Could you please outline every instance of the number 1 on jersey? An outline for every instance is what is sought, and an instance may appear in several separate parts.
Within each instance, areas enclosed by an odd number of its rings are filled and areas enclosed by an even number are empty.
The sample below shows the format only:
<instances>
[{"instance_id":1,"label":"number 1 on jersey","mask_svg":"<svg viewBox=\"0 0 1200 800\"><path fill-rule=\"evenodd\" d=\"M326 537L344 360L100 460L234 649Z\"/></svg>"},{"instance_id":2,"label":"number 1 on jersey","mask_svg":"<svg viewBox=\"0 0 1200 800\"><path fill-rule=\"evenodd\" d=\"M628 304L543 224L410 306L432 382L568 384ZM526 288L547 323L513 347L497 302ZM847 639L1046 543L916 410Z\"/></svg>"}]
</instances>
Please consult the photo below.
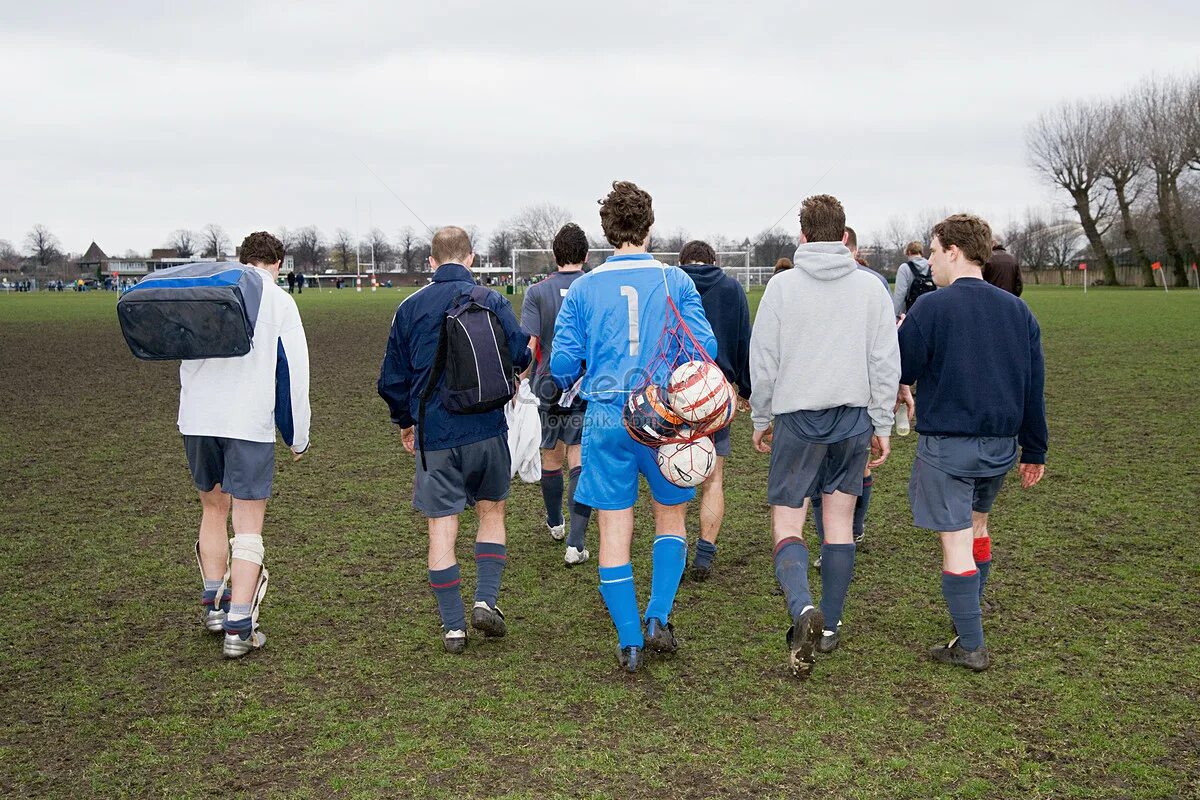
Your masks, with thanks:
<instances>
[{"instance_id":1,"label":"number 1 on jersey","mask_svg":"<svg viewBox=\"0 0 1200 800\"><path fill-rule=\"evenodd\" d=\"M640 351L638 310L639 306L639 299L636 289L631 286L620 286L620 294L627 299L629 322L629 356L638 356Z\"/></svg>"}]
</instances>

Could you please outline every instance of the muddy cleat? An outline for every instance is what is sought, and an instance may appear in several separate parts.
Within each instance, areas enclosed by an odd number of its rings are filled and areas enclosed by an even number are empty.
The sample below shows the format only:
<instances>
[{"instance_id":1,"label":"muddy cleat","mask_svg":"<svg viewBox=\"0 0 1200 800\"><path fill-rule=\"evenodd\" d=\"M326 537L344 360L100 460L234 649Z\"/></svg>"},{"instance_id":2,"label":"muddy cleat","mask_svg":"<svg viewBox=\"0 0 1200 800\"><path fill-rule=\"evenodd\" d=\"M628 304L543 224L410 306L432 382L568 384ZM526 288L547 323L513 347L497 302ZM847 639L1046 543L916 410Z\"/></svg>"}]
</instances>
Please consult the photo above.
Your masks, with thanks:
<instances>
[{"instance_id":1,"label":"muddy cleat","mask_svg":"<svg viewBox=\"0 0 1200 800\"><path fill-rule=\"evenodd\" d=\"M669 623L664 624L655 618L649 618L645 624L645 640L647 648L658 653L675 653L678 648L678 642L674 633L673 625Z\"/></svg>"},{"instance_id":2,"label":"muddy cleat","mask_svg":"<svg viewBox=\"0 0 1200 800\"><path fill-rule=\"evenodd\" d=\"M223 626L224 632L223 653L226 658L239 658L254 650L260 649L265 646L266 636L260 629L258 623L259 611L269 583L269 574L264 565L260 570L259 580L251 605L251 617L235 621L226 618Z\"/></svg>"},{"instance_id":3,"label":"muddy cleat","mask_svg":"<svg viewBox=\"0 0 1200 800\"><path fill-rule=\"evenodd\" d=\"M955 636L948 644L934 647L929 650L932 659L941 663L967 668L977 673L986 670L991 666L990 655L985 645L974 651L967 650L961 646L959 637Z\"/></svg>"},{"instance_id":4,"label":"muddy cleat","mask_svg":"<svg viewBox=\"0 0 1200 800\"><path fill-rule=\"evenodd\" d=\"M547 523L547 528L551 538L556 541L562 541L565 537L566 525L565 521L561 524L552 526Z\"/></svg>"},{"instance_id":5,"label":"muddy cleat","mask_svg":"<svg viewBox=\"0 0 1200 800\"><path fill-rule=\"evenodd\" d=\"M841 624L840 621L835 631L823 630L821 635L816 644L816 652L823 654L832 653L840 645L840 636Z\"/></svg>"},{"instance_id":6,"label":"muddy cleat","mask_svg":"<svg viewBox=\"0 0 1200 800\"><path fill-rule=\"evenodd\" d=\"M586 548L582 549L578 549L569 545L565 550L564 561L567 567L585 563L590 557L590 553Z\"/></svg>"},{"instance_id":7,"label":"muddy cleat","mask_svg":"<svg viewBox=\"0 0 1200 800\"><path fill-rule=\"evenodd\" d=\"M814 653L817 641L821 636L824 623L823 613L815 606L807 606L795 620L794 625L787 631L787 642L789 650L789 666L793 675L800 680L806 680L810 675L815 662Z\"/></svg>"},{"instance_id":8,"label":"muddy cleat","mask_svg":"<svg viewBox=\"0 0 1200 800\"><path fill-rule=\"evenodd\" d=\"M689 570L688 575L691 580L697 582L705 582L711 575L712 569L712 565L704 565L692 564Z\"/></svg>"},{"instance_id":9,"label":"muddy cleat","mask_svg":"<svg viewBox=\"0 0 1200 800\"><path fill-rule=\"evenodd\" d=\"M465 651L467 644L467 636L465 630L453 630L444 632L443 639L443 645L445 652L453 654L460 654Z\"/></svg>"},{"instance_id":10,"label":"muddy cleat","mask_svg":"<svg viewBox=\"0 0 1200 800\"><path fill-rule=\"evenodd\" d=\"M229 607L231 592L229 586L228 564L227 570L223 578L221 586L212 592L206 591L202 593L202 606L201 617L202 623L209 632L222 633ZM201 574L201 579L204 580L203 566L200 557L200 544L198 539L195 544L195 552L196 562Z\"/></svg>"},{"instance_id":11,"label":"muddy cleat","mask_svg":"<svg viewBox=\"0 0 1200 800\"><path fill-rule=\"evenodd\" d=\"M498 607L489 607L484 601L477 601L474 605L471 617L471 626L482 632L489 637L498 638L505 636L506 632L506 626L504 616Z\"/></svg>"},{"instance_id":12,"label":"muddy cleat","mask_svg":"<svg viewBox=\"0 0 1200 800\"><path fill-rule=\"evenodd\" d=\"M643 659L643 648L634 646L622 647L618 646L617 651L617 659L620 667L629 673L635 673L640 669Z\"/></svg>"}]
</instances>

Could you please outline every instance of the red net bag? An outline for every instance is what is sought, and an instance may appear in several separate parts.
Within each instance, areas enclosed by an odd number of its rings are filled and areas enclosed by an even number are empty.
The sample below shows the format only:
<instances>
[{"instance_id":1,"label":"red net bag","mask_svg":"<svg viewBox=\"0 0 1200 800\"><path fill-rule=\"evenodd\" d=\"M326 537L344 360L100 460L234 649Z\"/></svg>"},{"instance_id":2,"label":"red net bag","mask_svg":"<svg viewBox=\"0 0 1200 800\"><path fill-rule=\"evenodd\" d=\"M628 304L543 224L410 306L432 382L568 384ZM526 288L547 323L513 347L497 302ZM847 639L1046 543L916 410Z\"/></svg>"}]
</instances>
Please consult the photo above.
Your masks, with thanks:
<instances>
[{"instance_id":1,"label":"red net bag","mask_svg":"<svg viewBox=\"0 0 1200 800\"><path fill-rule=\"evenodd\" d=\"M684 320L672 298L667 294L667 318L653 358L630 393L623 415L624 424L631 438L655 448L665 444L692 442L715 433L731 424L735 411L735 393L720 368L696 339Z\"/></svg>"}]
</instances>

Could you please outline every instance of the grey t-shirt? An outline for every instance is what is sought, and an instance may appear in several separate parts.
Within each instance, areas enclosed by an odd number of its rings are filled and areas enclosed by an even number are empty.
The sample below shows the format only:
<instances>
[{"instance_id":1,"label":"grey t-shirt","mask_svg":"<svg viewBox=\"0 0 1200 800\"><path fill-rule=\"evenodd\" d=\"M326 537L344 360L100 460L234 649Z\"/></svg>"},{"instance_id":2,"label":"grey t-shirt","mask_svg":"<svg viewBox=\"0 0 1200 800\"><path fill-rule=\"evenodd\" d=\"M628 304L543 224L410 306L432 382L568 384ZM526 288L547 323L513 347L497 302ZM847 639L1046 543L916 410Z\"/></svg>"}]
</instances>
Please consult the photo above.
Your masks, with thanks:
<instances>
[{"instance_id":1,"label":"grey t-shirt","mask_svg":"<svg viewBox=\"0 0 1200 800\"><path fill-rule=\"evenodd\" d=\"M541 355L530 382L531 388L543 408L549 407L551 398L558 397L558 391L550 376L550 363L556 320L571 284L583 275L582 271L565 272L558 271L527 289L522 308L522 326L528 334L539 338ZM571 409L583 408L585 402L577 399Z\"/></svg>"},{"instance_id":2,"label":"grey t-shirt","mask_svg":"<svg viewBox=\"0 0 1200 800\"><path fill-rule=\"evenodd\" d=\"M805 441L820 444L828 444L845 440L872 430L870 417L865 407L838 406L833 408L818 410L802 410L779 415L776 420L778 424L787 428L789 432Z\"/></svg>"},{"instance_id":3,"label":"grey t-shirt","mask_svg":"<svg viewBox=\"0 0 1200 800\"><path fill-rule=\"evenodd\" d=\"M1016 437L986 437L931 435L919 435L916 457L948 474L959 477L991 477L1007 473L1012 467L1018 457L1018 442Z\"/></svg>"}]
</instances>

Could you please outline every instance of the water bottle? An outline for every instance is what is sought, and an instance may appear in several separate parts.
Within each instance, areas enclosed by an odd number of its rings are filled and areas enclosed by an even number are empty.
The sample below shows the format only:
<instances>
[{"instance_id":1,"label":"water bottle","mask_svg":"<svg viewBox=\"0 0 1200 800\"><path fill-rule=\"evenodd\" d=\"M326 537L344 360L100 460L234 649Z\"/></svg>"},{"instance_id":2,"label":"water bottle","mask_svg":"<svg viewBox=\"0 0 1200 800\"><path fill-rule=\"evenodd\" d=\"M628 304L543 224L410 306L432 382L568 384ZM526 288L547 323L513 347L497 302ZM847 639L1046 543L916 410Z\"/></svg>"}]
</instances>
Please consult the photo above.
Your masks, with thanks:
<instances>
[{"instance_id":1,"label":"water bottle","mask_svg":"<svg viewBox=\"0 0 1200 800\"><path fill-rule=\"evenodd\" d=\"M895 431L900 436L907 436L910 432L910 422L907 407L902 405L896 414L895 423Z\"/></svg>"}]
</instances>

